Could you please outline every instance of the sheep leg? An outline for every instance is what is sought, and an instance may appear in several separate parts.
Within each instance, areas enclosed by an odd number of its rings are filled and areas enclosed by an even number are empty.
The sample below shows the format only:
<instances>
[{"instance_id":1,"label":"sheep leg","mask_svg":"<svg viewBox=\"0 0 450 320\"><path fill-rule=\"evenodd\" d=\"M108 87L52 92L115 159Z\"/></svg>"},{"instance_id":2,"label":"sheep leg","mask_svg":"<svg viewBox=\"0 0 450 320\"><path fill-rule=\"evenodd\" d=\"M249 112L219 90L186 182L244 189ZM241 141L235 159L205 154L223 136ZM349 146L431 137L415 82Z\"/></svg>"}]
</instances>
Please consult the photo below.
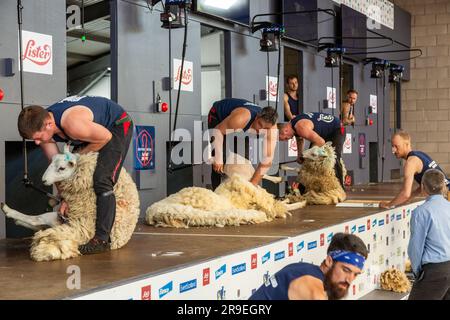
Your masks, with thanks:
<instances>
[{"instance_id":1,"label":"sheep leg","mask_svg":"<svg viewBox=\"0 0 450 320\"><path fill-rule=\"evenodd\" d=\"M285 171L289 171L298 172L296 173L300 172L300 168L296 168L287 166L285 165L281 165L280 169Z\"/></svg>"},{"instance_id":2,"label":"sheep leg","mask_svg":"<svg viewBox=\"0 0 450 320\"><path fill-rule=\"evenodd\" d=\"M35 216L27 215L23 214L16 210L12 209L5 204L0 202L0 207L7 217L15 220L16 224L36 231L44 229L48 227L52 227L60 224L58 220L58 212L50 212L40 215Z\"/></svg>"},{"instance_id":3,"label":"sheep leg","mask_svg":"<svg viewBox=\"0 0 450 320\"><path fill-rule=\"evenodd\" d=\"M281 183L283 179L281 178L283 177L279 177L264 175L263 178L264 179L272 182L276 184Z\"/></svg>"}]
</instances>

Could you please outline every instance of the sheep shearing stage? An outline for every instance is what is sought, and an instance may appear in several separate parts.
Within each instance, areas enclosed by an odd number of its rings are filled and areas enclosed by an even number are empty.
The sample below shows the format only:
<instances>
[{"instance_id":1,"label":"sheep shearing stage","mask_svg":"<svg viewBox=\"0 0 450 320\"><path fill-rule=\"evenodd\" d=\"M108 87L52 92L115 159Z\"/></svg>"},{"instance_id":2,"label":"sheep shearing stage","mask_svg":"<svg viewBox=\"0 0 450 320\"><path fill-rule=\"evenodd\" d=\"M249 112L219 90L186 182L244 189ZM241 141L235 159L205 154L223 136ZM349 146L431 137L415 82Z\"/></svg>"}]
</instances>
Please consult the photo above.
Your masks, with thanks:
<instances>
[{"instance_id":1,"label":"sheep shearing stage","mask_svg":"<svg viewBox=\"0 0 450 320\"><path fill-rule=\"evenodd\" d=\"M315 146L302 152L305 160L301 168L298 172L297 181L305 187L306 191L303 195L290 195L287 197L291 202L295 202L305 200L307 204L324 205L336 204L342 202L346 199L346 194L339 182L335 174L336 154L330 142L321 147ZM347 175L342 161L343 171L343 176ZM284 168L288 170L293 170L290 168Z\"/></svg>"},{"instance_id":2,"label":"sheep shearing stage","mask_svg":"<svg viewBox=\"0 0 450 320\"><path fill-rule=\"evenodd\" d=\"M93 187L93 176L97 159L97 153L91 153L81 156L69 153L66 149L65 154L56 155L42 178L48 185L59 181L61 195L69 206L68 221L62 225L56 212L52 212L39 216L30 216L22 214L2 204L2 209L8 217L15 219L16 223L38 231L32 239L31 252L31 258L36 261L47 261L61 259L67 259L79 256L78 246L85 243L94 236L96 216L96 197ZM140 213L138 192L135 184L123 167L117 183L114 188L116 199L116 212L115 221L111 233L111 249L117 249L123 247L130 239L134 230Z\"/></svg>"}]
</instances>

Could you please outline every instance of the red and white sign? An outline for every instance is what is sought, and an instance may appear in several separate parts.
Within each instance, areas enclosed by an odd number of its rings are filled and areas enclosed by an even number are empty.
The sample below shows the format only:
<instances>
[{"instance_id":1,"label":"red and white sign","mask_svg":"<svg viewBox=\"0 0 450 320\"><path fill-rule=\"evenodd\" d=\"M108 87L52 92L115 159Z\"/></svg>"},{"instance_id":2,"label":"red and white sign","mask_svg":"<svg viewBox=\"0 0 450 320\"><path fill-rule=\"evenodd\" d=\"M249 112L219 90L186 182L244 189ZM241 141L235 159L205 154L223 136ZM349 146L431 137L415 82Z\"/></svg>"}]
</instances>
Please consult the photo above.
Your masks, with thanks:
<instances>
[{"instance_id":1,"label":"red and white sign","mask_svg":"<svg viewBox=\"0 0 450 320\"><path fill-rule=\"evenodd\" d=\"M370 105L372 108L372 113L376 114L377 112L377 96L375 95L370 95Z\"/></svg>"},{"instance_id":2,"label":"red and white sign","mask_svg":"<svg viewBox=\"0 0 450 320\"><path fill-rule=\"evenodd\" d=\"M291 241L288 245L288 255L289 257L293 256L293 244Z\"/></svg>"},{"instance_id":3,"label":"red and white sign","mask_svg":"<svg viewBox=\"0 0 450 320\"><path fill-rule=\"evenodd\" d=\"M146 286L141 288L141 300L151 300L151 286Z\"/></svg>"},{"instance_id":4,"label":"red and white sign","mask_svg":"<svg viewBox=\"0 0 450 320\"><path fill-rule=\"evenodd\" d=\"M348 133L346 134L346 138L344 142L343 149L343 153L346 154L351 154L352 152L352 134Z\"/></svg>"},{"instance_id":5,"label":"red and white sign","mask_svg":"<svg viewBox=\"0 0 450 320\"><path fill-rule=\"evenodd\" d=\"M252 270L257 268L257 254L252 254L251 259L251 268Z\"/></svg>"},{"instance_id":6,"label":"red and white sign","mask_svg":"<svg viewBox=\"0 0 450 320\"><path fill-rule=\"evenodd\" d=\"M295 136L288 141L288 156L291 157L297 157L298 155L298 151L297 142L295 138Z\"/></svg>"},{"instance_id":7,"label":"red and white sign","mask_svg":"<svg viewBox=\"0 0 450 320\"><path fill-rule=\"evenodd\" d=\"M371 226L371 222L370 218L367 222L367 230L370 230Z\"/></svg>"},{"instance_id":8,"label":"red and white sign","mask_svg":"<svg viewBox=\"0 0 450 320\"><path fill-rule=\"evenodd\" d=\"M209 285L210 283L210 268L207 268L203 270L203 286Z\"/></svg>"},{"instance_id":9,"label":"red and white sign","mask_svg":"<svg viewBox=\"0 0 450 320\"><path fill-rule=\"evenodd\" d=\"M266 92L268 89L268 101L272 102L276 102L277 98L278 85L278 81L277 77L270 77L266 76Z\"/></svg>"},{"instance_id":10,"label":"red and white sign","mask_svg":"<svg viewBox=\"0 0 450 320\"><path fill-rule=\"evenodd\" d=\"M323 232L321 235L320 233L320 245L321 247L324 246L325 242L325 236Z\"/></svg>"},{"instance_id":11,"label":"red and white sign","mask_svg":"<svg viewBox=\"0 0 450 320\"><path fill-rule=\"evenodd\" d=\"M181 70L182 60L176 59L174 59L173 64L174 89L178 91L180 81L180 77L182 83L181 87L181 91L187 91L192 92L194 91L193 80L193 62L188 61L184 61L183 71L183 75L181 77Z\"/></svg>"},{"instance_id":12,"label":"red and white sign","mask_svg":"<svg viewBox=\"0 0 450 320\"><path fill-rule=\"evenodd\" d=\"M52 36L33 32L26 31L22 31L22 52L23 68L25 72L30 72L35 73L53 75L53 49ZM19 68L20 70L20 63Z\"/></svg>"},{"instance_id":13,"label":"red and white sign","mask_svg":"<svg viewBox=\"0 0 450 320\"><path fill-rule=\"evenodd\" d=\"M336 109L336 88L328 87L327 88L327 92L328 108L332 109Z\"/></svg>"}]
</instances>

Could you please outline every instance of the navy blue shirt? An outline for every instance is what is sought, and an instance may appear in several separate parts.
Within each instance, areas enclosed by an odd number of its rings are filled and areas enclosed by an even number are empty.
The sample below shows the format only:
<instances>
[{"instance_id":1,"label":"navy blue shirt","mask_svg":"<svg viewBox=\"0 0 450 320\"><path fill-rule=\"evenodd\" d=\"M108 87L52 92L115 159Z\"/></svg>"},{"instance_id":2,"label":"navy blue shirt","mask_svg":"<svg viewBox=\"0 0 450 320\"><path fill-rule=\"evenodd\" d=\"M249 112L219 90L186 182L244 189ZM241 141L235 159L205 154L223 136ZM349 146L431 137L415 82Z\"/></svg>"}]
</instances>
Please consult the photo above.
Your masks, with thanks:
<instances>
[{"instance_id":1,"label":"navy blue shirt","mask_svg":"<svg viewBox=\"0 0 450 320\"><path fill-rule=\"evenodd\" d=\"M286 93L288 97L288 102L290 109L291 113L294 117L299 114L299 100L294 99L289 93Z\"/></svg>"},{"instance_id":2,"label":"navy blue shirt","mask_svg":"<svg viewBox=\"0 0 450 320\"><path fill-rule=\"evenodd\" d=\"M290 121L295 132L295 126L299 121L304 119L311 120L314 126L313 131L315 132L325 140L333 135L337 131L335 130L340 130L340 122L338 118L332 115L323 113L302 113L297 116ZM298 135L295 133L296 137Z\"/></svg>"},{"instance_id":3,"label":"navy blue shirt","mask_svg":"<svg viewBox=\"0 0 450 320\"><path fill-rule=\"evenodd\" d=\"M416 182L420 185L422 181L423 176L426 171L430 169L436 169L444 173L445 176L444 172L437 163L433 160L426 153L418 151L412 151L408 154L407 159L411 156L415 156L419 158L422 162L423 166L422 171L419 173L414 175L414 178ZM446 179L446 184L449 190L450 190L450 182L447 176Z\"/></svg>"},{"instance_id":4,"label":"navy blue shirt","mask_svg":"<svg viewBox=\"0 0 450 320\"><path fill-rule=\"evenodd\" d=\"M216 110L219 122L223 121L226 118L237 108L245 108L250 111L251 117L249 121L243 130L243 131L247 131L250 127L254 121L257 115L262 109L258 105L254 104L249 101L243 99L229 98L214 102L213 106Z\"/></svg>"},{"instance_id":5,"label":"navy blue shirt","mask_svg":"<svg viewBox=\"0 0 450 320\"><path fill-rule=\"evenodd\" d=\"M266 280L264 284L248 299L251 300L289 300L288 295L288 290L291 282L296 279L303 276L312 276L323 282L324 280L324 275L318 266L307 263L294 263L285 267L279 271L273 276Z\"/></svg>"},{"instance_id":6,"label":"navy blue shirt","mask_svg":"<svg viewBox=\"0 0 450 320\"><path fill-rule=\"evenodd\" d=\"M93 113L94 117L93 121L96 123L101 125L108 129L112 128L116 120L118 120L125 111L121 106L109 99L103 97L85 96L80 97L76 96L72 96L62 100L48 107L47 110L52 113L57 127L67 136L61 126L61 119L64 112L71 107L80 105L89 108ZM59 135L55 134L52 138L57 142L67 142L71 140L61 138ZM70 142L74 145L79 145L84 142L78 141L72 141Z\"/></svg>"}]
</instances>

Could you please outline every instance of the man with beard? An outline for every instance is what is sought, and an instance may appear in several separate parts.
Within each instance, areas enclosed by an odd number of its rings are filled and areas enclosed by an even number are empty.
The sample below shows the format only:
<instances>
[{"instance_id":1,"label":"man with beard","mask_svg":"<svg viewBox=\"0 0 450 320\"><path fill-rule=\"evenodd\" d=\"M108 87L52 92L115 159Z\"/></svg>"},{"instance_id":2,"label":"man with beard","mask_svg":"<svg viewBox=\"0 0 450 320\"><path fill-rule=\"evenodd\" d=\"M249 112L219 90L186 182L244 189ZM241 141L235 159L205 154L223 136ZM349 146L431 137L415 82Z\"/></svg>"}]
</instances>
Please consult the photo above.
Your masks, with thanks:
<instances>
[{"instance_id":1,"label":"man with beard","mask_svg":"<svg viewBox=\"0 0 450 320\"><path fill-rule=\"evenodd\" d=\"M430 156L423 152L419 151L412 151L411 138L407 132L403 131L397 131L392 137L392 152L397 158L406 160L404 166L404 178L402 190L398 193L396 197L390 201L384 201L379 204L380 208L388 209L405 204L417 196L421 195L421 186L422 178L426 171L432 169L436 169L444 173L436 161L433 160ZM450 199L450 180L446 177L445 182L448 189L448 199ZM413 186L415 180L418 185L413 192Z\"/></svg>"},{"instance_id":2,"label":"man with beard","mask_svg":"<svg viewBox=\"0 0 450 320\"><path fill-rule=\"evenodd\" d=\"M327 256L320 266L307 263L296 263L288 265L279 271L257 290L250 298L250 300L333 300L341 299L346 296L350 285L354 280L362 271L368 255L368 251L365 244L359 237L350 234L338 233L332 239L327 251Z\"/></svg>"}]
</instances>

